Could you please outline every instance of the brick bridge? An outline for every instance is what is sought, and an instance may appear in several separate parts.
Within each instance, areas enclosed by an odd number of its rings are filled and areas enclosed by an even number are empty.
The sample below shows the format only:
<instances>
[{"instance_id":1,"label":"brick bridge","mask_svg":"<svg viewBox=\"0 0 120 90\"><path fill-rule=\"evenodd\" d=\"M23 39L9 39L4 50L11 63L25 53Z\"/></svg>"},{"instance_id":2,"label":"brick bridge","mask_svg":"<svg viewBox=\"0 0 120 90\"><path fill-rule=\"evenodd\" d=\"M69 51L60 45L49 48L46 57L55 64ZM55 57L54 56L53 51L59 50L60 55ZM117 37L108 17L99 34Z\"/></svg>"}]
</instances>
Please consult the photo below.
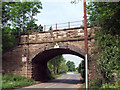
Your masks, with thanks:
<instances>
[{"instance_id":1,"label":"brick bridge","mask_svg":"<svg viewBox=\"0 0 120 90\"><path fill-rule=\"evenodd\" d=\"M50 31L42 32L35 32L30 34L22 35L21 36L19 45L15 47L14 48L3 55L2 64L2 69L3 73L19 75L34 79L40 81L48 79L49 71L47 67L47 62L54 57L58 55L67 54L71 54L76 55L82 58L84 58L84 32L82 27L78 28L75 28L59 30ZM90 74L94 73L94 69L93 64L91 58L91 50L93 46L94 39L92 38L94 35L94 30L98 27L89 27L88 29L87 27L88 33L88 44L89 62L89 76L95 76ZM22 62L22 56L26 56L28 61L26 62ZM59 47L56 48L54 47L56 43L57 43Z\"/></svg>"}]
</instances>

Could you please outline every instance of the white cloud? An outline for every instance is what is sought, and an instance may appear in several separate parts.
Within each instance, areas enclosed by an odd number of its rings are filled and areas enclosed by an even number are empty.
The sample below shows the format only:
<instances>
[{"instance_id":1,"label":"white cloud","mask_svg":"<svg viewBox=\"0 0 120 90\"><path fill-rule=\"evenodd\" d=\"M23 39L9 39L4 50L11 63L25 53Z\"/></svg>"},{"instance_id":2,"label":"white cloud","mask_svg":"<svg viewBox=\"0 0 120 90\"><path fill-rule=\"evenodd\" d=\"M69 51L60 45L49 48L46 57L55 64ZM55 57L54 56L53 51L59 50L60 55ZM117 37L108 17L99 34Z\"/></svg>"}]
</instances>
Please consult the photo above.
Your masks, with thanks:
<instances>
[{"instance_id":1,"label":"white cloud","mask_svg":"<svg viewBox=\"0 0 120 90\"><path fill-rule=\"evenodd\" d=\"M79 65L83 59L83 58L73 55L69 54L63 54L63 56L66 60L66 62L69 61L73 61L75 64L75 68L79 66Z\"/></svg>"}]
</instances>

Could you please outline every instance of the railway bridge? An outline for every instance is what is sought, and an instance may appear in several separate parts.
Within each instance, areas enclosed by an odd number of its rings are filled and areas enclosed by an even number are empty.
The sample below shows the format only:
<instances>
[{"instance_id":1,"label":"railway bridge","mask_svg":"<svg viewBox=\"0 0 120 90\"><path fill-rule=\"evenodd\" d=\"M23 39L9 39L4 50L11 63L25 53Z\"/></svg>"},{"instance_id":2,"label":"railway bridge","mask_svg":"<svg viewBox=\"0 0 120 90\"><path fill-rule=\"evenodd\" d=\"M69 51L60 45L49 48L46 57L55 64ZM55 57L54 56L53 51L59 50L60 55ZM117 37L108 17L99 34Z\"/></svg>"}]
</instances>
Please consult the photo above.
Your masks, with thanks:
<instances>
[{"instance_id":1,"label":"railway bridge","mask_svg":"<svg viewBox=\"0 0 120 90\"><path fill-rule=\"evenodd\" d=\"M47 63L48 61L56 56L64 54L71 54L84 58L84 36L84 31L83 27L79 27L75 28L64 29L58 30L54 30L42 32L34 32L30 34L27 34L21 35L19 45L15 47L11 50L7 52L3 55L2 62L2 70L4 73L18 75L24 76L26 77L35 79L36 81L40 81L47 80L50 72L49 71L47 65ZM90 74L94 73L94 69L93 64L91 58L92 53L91 53L93 46L94 41L93 37L94 35L94 31L98 28L96 27L89 27L87 28L88 32L88 44L89 62L89 75L90 77L95 76Z\"/></svg>"}]
</instances>

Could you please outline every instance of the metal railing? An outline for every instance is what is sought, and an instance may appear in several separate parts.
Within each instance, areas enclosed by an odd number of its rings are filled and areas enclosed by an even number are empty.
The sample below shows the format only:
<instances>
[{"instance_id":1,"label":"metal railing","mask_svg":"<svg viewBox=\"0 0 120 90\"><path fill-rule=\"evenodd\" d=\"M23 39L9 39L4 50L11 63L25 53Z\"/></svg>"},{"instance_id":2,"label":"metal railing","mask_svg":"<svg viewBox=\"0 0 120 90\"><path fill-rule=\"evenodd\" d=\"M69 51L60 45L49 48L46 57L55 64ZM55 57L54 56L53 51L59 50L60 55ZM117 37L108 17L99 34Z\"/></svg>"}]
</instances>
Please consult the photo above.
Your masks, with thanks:
<instances>
[{"instance_id":1,"label":"metal railing","mask_svg":"<svg viewBox=\"0 0 120 90\"><path fill-rule=\"evenodd\" d=\"M57 30L64 29L75 28L83 26L83 20L79 21L69 22L63 23L59 23L48 25L46 25L39 27L40 26L34 27L23 28L21 31L18 31L12 32L13 35L17 37L18 36L19 36L23 34L30 34L34 32L42 32L50 30L50 26L52 29L53 30Z\"/></svg>"},{"instance_id":2,"label":"metal railing","mask_svg":"<svg viewBox=\"0 0 120 90\"><path fill-rule=\"evenodd\" d=\"M59 23L48 25L44 25L43 30L43 31L47 31L51 29L50 28L53 30L66 29L79 27L83 26L83 20L79 21L69 22L63 23Z\"/></svg>"}]
</instances>

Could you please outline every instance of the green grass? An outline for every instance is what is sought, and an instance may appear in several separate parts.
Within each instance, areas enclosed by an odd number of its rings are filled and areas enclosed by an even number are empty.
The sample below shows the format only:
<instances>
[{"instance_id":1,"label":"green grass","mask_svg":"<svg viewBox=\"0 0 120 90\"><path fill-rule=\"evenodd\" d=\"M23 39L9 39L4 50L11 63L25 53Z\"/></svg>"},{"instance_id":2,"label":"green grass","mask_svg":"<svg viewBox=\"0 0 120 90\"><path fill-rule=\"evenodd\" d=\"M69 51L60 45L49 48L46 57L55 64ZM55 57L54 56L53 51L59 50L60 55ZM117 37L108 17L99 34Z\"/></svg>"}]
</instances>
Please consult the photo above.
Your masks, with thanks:
<instances>
[{"instance_id":1,"label":"green grass","mask_svg":"<svg viewBox=\"0 0 120 90\"><path fill-rule=\"evenodd\" d=\"M118 84L113 83L115 84L108 83L102 84L100 79L96 79L89 81L89 86L90 90L91 90L95 88L97 89L98 88L102 88L100 89L105 88L116 88L120 89L120 81L118 81Z\"/></svg>"},{"instance_id":2,"label":"green grass","mask_svg":"<svg viewBox=\"0 0 120 90\"><path fill-rule=\"evenodd\" d=\"M4 75L2 79L2 89L14 88L18 87L25 86L33 84L35 84L35 81L33 79L29 79L25 77L23 77L16 75Z\"/></svg>"},{"instance_id":3,"label":"green grass","mask_svg":"<svg viewBox=\"0 0 120 90\"><path fill-rule=\"evenodd\" d=\"M2 89L2 74L0 72L0 90Z\"/></svg>"},{"instance_id":4,"label":"green grass","mask_svg":"<svg viewBox=\"0 0 120 90\"><path fill-rule=\"evenodd\" d=\"M56 78L66 74L67 73L64 73L60 74L52 74L48 77L51 79L56 79Z\"/></svg>"},{"instance_id":5,"label":"green grass","mask_svg":"<svg viewBox=\"0 0 120 90\"><path fill-rule=\"evenodd\" d=\"M80 73L76 71L76 72L73 73L75 74L80 74Z\"/></svg>"},{"instance_id":6,"label":"green grass","mask_svg":"<svg viewBox=\"0 0 120 90\"><path fill-rule=\"evenodd\" d=\"M120 90L120 87L117 83L116 85L114 84L107 83L109 84L106 83L102 85L101 88L119 88Z\"/></svg>"},{"instance_id":7,"label":"green grass","mask_svg":"<svg viewBox=\"0 0 120 90\"><path fill-rule=\"evenodd\" d=\"M85 88L85 84L84 82L83 85L82 84L80 88Z\"/></svg>"}]
</instances>

